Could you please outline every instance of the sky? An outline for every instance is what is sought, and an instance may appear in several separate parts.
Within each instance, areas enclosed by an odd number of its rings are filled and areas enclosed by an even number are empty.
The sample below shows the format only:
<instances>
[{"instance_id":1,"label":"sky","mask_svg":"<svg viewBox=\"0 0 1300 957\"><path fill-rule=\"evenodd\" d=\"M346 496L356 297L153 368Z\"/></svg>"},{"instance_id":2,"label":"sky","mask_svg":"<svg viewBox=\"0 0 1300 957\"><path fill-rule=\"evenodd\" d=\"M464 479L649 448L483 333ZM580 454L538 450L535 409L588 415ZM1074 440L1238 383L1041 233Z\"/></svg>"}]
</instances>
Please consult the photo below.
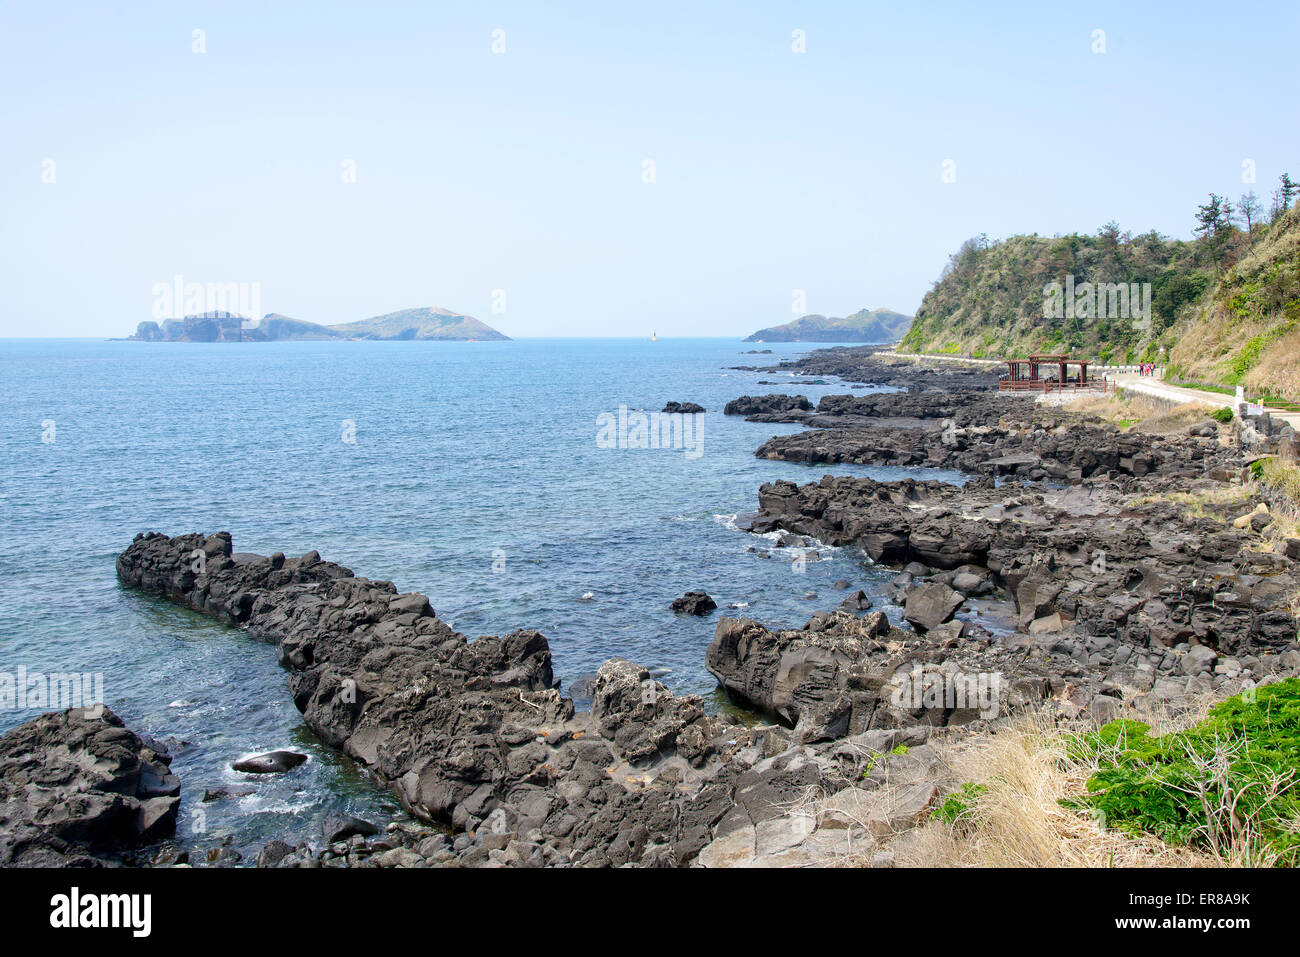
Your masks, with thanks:
<instances>
[{"instance_id":1,"label":"sky","mask_svg":"<svg viewBox=\"0 0 1300 957\"><path fill-rule=\"evenodd\" d=\"M1196 206L1212 191L1235 197L1253 188L1266 206L1282 170L1300 176L1300 101L1296 99L1300 3L1261 3L671 3L134 3L125 12L90 3L0 2L0 337L120 337L162 310L161 285L244 283L264 312L332 324L417 306L439 306L475 316L511 336L742 336L805 312L838 315L876 306L913 313L956 247L975 234L1092 232L1113 219L1124 228L1190 238Z\"/></svg>"}]
</instances>

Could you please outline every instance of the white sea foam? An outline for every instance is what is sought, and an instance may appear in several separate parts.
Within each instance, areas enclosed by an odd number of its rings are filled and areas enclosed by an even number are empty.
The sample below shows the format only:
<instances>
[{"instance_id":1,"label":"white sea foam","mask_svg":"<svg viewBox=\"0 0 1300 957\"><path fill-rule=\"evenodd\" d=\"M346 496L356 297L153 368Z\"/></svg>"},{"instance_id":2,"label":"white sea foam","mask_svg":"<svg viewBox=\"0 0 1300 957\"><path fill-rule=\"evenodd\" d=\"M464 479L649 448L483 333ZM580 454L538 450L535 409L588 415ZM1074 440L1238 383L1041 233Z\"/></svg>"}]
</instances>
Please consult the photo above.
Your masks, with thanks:
<instances>
[{"instance_id":1,"label":"white sea foam","mask_svg":"<svg viewBox=\"0 0 1300 957\"><path fill-rule=\"evenodd\" d=\"M736 523L739 513L734 513L730 514L715 514L713 517L715 522L732 531L740 531Z\"/></svg>"}]
</instances>

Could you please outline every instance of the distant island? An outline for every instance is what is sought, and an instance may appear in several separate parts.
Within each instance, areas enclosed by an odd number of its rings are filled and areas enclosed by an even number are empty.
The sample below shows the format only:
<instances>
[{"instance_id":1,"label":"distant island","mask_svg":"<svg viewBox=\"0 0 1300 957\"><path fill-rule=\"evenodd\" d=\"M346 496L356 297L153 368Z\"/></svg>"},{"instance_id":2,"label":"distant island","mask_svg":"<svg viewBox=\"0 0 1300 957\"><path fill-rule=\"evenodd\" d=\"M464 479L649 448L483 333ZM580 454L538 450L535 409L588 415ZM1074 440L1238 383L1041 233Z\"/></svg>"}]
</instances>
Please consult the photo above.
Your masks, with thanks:
<instances>
[{"instance_id":1,"label":"distant island","mask_svg":"<svg viewBox=\"0 0 1300 957\"><path fill-rule=\"evenodd\" d=\"M746 338L745 342L840 342L885 343L899 340L909 329L913 317L881 308L874 310L863 309L852 315L841 318L818 315L808 315L782 325L762 329Z\"/></svg>"},{"instance_id":2,"label":"distant island","mask_svg":"<svg viewBox=\"0 0 1300 957\"><path fill-rule=\"evenodd\" d=\"M396 312L357 321L333 325L324 325L271 313L255 323L250 319L227 311L212 311L177 319L141 322L131 340L157 342L255 342L311 340L456 341L509 341L508 337L475 318L437 307L423 307Z\"/></svg>"}]
</instances>

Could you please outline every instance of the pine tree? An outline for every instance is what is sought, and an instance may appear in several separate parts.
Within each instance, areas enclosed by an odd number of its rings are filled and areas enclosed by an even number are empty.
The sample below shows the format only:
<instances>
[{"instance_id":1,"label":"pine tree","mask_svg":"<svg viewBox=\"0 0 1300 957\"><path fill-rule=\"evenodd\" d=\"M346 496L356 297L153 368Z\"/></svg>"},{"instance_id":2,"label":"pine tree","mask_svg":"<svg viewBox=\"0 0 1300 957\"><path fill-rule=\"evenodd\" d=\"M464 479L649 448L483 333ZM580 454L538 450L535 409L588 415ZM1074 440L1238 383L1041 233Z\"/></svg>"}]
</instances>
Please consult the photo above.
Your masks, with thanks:
<instances>
[{"instance_id":1,"label":"pine tree","mask_svg":"<svg viewBox=\"0 0 1300 957\"><path fill-rule=\"evenodd\" d=\"M1280 186L1278 192L1281 203L1281 210L1284 212L1290 208L1292 198L1300 191L1300 185L1291 179L1287 172L1283 172L1279 177Z\"/></svg>"},{"instance_id":2,"label":"pine tree","mask_svg":"<svg viewBox=\"0 0 1300 957\"><path fill-rule=\"evenodd\" d=\"M1255 223L1259 221L1262 208L1255 193L1252 191L1240 197L1236 207L1241 218L1245 223L1247 233L1251 232Z\"/></svg>"},{"instance_id":3,"label":"pine tree","mask_svg":"<svg viewBox=\"0 0 1300 957\"><path fill-rule=\"evenodd\" d=\"M1210 252L1211 257L1216 263L1220 262L1225 239L1231 227L1231 201L1211 192L1208 203L1199 205L1196 216L1197 226L1193 229L1202 239L1206 249Z\"/></svg>"}]
</instances>

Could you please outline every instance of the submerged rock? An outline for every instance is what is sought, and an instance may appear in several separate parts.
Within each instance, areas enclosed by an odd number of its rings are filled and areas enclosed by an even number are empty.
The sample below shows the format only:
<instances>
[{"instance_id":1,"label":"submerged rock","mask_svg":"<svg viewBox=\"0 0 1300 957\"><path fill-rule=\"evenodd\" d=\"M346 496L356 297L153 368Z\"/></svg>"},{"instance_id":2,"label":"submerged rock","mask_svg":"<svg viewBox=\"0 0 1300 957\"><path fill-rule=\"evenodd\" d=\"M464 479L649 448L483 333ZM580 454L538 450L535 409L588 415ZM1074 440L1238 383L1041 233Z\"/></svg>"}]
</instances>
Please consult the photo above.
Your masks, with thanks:
<instances>
[{"instance_id":1,"label":"submerged rock","mask_svg":"<svg viewBox=\"0 0 1300 957\"><path fill-rule=\"evenodd\" d=\"M255 788L231 787L228 788L206 789L201 800L205 803L211 803L246 796L255 793Z\"/></svg>"},{"instance_id":2,"label":"submerged rock","mask_svg":"<svg viewBox=\"0 0 1300 957\"><path fill-rule=\"evenodd\" d=\"M593 671L578 675L568 686L568 693L575 698L589 698L593 695L597 676Z\"/></svg>"},{"instance_id":3,"label":"submerged rock","mask_svg":"<svg viewBox=\"0 0 1300 957\"><path fill-rule=\"evenodd\" d=\"M670 608L675 612L696 615L703 615L717 608L716 602L707 594L703 592L687 592L683 596L673 600Z\"/></svg>"},{"instance_id":4,"label":"submerged rock","mask_svg":"<svg viewBox=\"0 0 1300 957\"><path fill-rule=\"evenodd\" d=\"M232 769L240 772L256 774L281 773L289 771L307 761L308 755L285 750L277 750L242 759L235 762L231 765Z\"/></svg>"},{"instance_id":5,"label":"submerged rock","mask_svg":"<svg viewBox=\"0 0 1300 957\"><path fill-rule=\"evenodd\" d=\"M376 824L352 816L335 814L328 817L322 823L322 833L326 843L331 844L344 840L355 835L372 836L379 833L380 829Z\"/></svg>"}]
</instances>

